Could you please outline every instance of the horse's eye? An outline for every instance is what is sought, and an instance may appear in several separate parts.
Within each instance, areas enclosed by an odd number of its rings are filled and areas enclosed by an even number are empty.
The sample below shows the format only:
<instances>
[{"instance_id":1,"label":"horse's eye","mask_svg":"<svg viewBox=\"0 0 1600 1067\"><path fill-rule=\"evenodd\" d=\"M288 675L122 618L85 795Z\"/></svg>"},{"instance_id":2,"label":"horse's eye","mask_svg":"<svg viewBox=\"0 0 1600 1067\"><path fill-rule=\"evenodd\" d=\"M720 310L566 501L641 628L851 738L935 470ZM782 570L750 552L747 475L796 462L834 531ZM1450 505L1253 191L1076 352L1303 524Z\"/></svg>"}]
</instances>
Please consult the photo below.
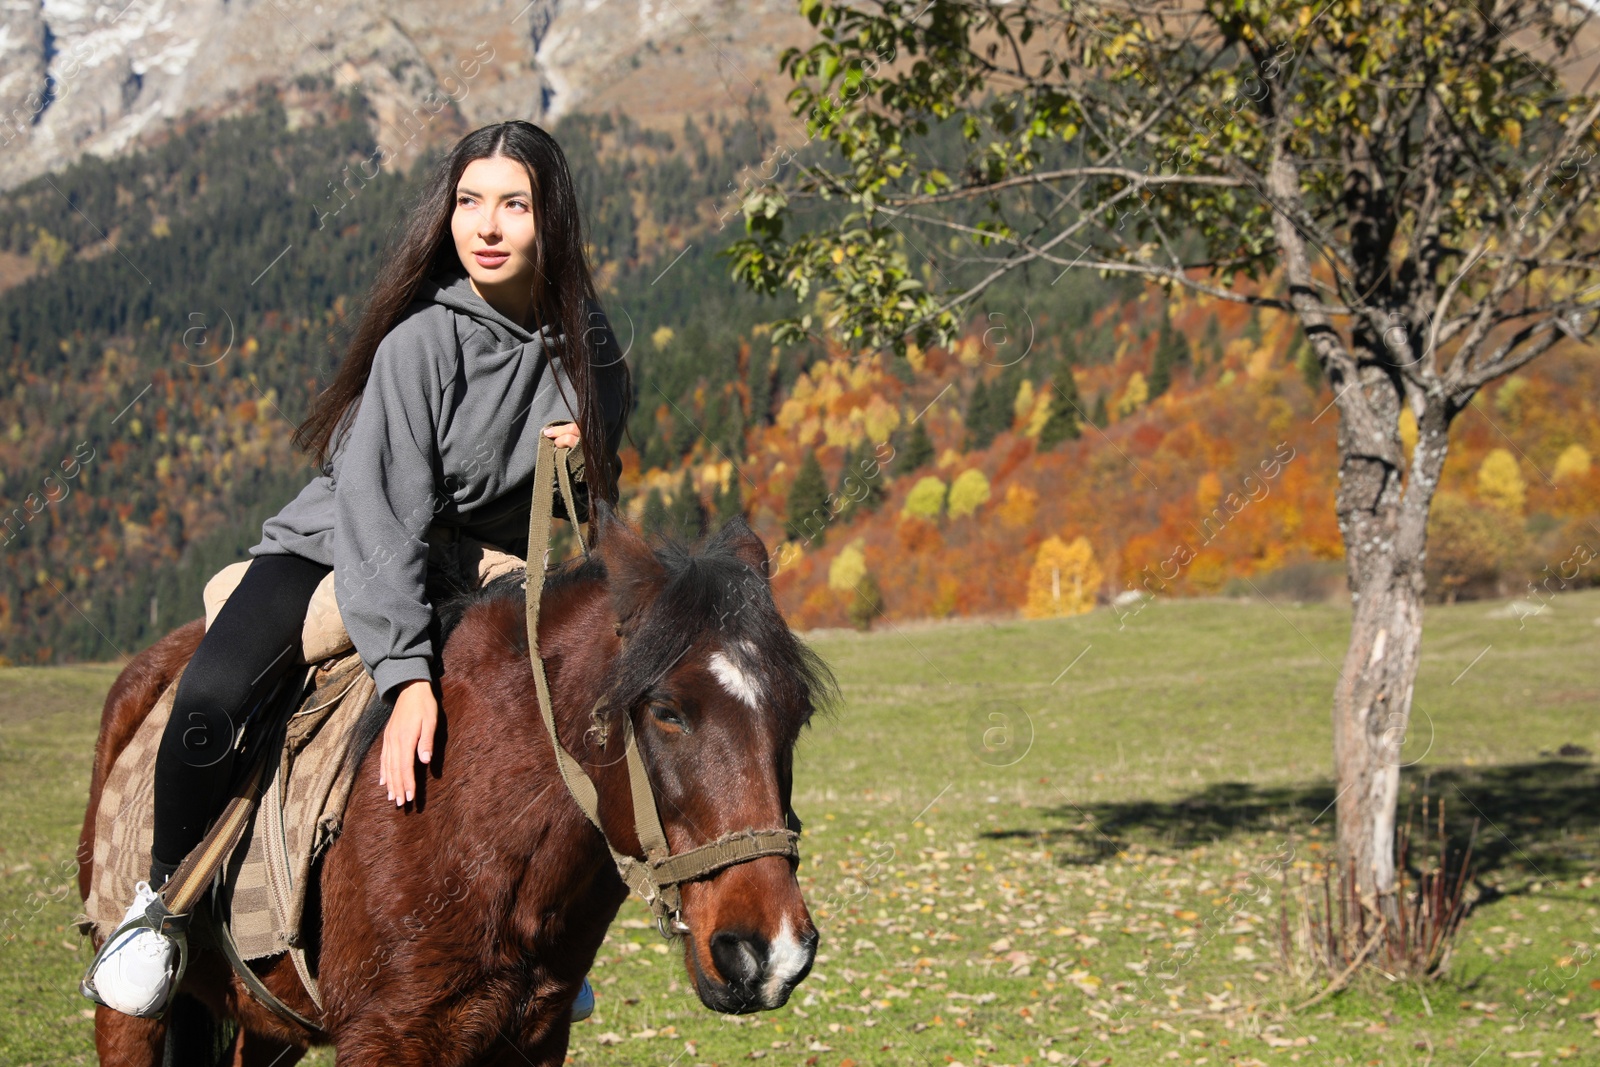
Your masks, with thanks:
<instances>
[{"instance_id":1,"label":"horse's eye","mask_svg":"<svg viewBox=\"0 0 1600 1067\"><path fill-rule=\"evenodd\" d=\"M658 723L681 730L686 728L686 722L676 709L668 705L662 704L652 704L649 711Z\"/></svg>"}]
</instances>

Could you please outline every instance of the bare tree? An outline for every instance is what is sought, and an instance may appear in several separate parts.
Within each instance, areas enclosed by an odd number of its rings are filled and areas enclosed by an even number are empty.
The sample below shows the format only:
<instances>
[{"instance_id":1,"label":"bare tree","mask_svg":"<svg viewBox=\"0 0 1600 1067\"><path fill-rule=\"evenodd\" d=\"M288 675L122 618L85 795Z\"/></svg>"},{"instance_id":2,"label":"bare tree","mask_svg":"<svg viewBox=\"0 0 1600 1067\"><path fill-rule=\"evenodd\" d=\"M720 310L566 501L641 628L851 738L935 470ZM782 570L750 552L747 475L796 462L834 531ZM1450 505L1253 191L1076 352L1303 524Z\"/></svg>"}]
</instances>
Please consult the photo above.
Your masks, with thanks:
<instances>
[{"instance_id":1,"label":"bare tree","mask_svg":"<svg viewBox=\"0 0 1600 1067\"><path fill-rule=\"evenodd\" d=\"M1597 102L1572 74L1589 11L1555 0L1330 0L1314 7L1284 0L1180 0L1133 3L801 2L821 40L780 60L797 84L789 98L822 151L791 153L792 170L744 196L747 237L733 249L736 276L759 291L820 295L821 313L782 321L774 335L790 340L811 334L893 349L954 339L964 308L1000 277L1030 265L1119 273L1295 315L1327 379L1339 414L1337 503L1355 616L1333 702L1339 848L1369 906L1392 916L1399 751L1409 719L1420 648L1427 520L1455 419L1485 384L1529 363L1564 338L1585 339L1595 330L1600 264L1595 238ZM906 249L905 231L966 238L958 254L943 254L941 276L964 279L937 289L919 277ZM1408 409L1420 433L1407 456L1399 424ZM955 128L954 152L927 148ZM806 202L835 201L807 223Z\"/></svg>"}]
</instances>

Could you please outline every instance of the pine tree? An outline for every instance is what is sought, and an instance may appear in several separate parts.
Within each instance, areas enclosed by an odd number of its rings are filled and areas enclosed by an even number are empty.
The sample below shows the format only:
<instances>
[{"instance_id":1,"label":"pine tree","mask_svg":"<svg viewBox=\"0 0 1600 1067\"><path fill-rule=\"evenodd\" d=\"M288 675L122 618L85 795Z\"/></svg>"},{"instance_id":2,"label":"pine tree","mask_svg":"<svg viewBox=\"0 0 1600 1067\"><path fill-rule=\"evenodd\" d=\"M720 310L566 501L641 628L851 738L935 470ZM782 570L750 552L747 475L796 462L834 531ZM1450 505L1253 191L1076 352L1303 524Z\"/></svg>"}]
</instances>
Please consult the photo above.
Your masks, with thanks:
<instances>
[{"instance_id":1,"label":"pine tree","mask_svg":"<svg viewBox=\"0 0 1600 1067\"><path fill-rule=\"evenodd\" d=\"M999 431L995 400L993 392L980 377L972 389L965 418L967 432L966 447L969 451L985 449L990 445Z\"/></svg>"},{"instance_id":2,"label":"pine tree","mask_svg":"<svg viewBox=\"0 0 1600 1067\"><path fill-rule=\"evenodd\" d=\"M1152 400L1163 394L1169 389L1171 382L1171 364L1166 360L1164 350L1158 346L1148 380L1148 397Z\"/></svg>"},{"instance_id":3,"label":"pine tree","mask_svg":"<svg viewBox=\"0 0 1600 1067\"><path fill-rule=\"evenodd\" d=\"M829 495L824 476L815 450L808 450L805 459L790 488L787 501L787 520L786 527L789 537L796 540L808 540L817 545L823 544L825 527L831 517L827 499Z\"/></svg>"},{"instance_id":4,"label":"pine tree","mask_svg":"<svg viewBox=\"0 0 1600 1067\"><path fill-rule=\"evenodd\" d=\"M1164 319L1159 334L1150 377L1148 381L1149 400L1161 395L1170 388L1174 369L1190 361L1190 349L1186 339L1171 327L1170 321Z\"/></svg>"},{"instance_id":5,"label":"pine tree","mask_svg":"<svg viewBox=\"0 0 1600 1067\"><path fill-rule=\"evenodd\" d=\"M876 509L887 497L886 481L888 476L882 465L878 462L876 449L870 442L864 441L851 470L851 475L859 480L865 488L852 487L856 496L861 497L855 504L869 511Z\"/></svg>"},{"instance_id":6,"label":"pine tree","mask_svg":"<svg viewBox=\"0 0 1600 1067\"><path fill-rule=\"evenodd\" d=\"M1090 415L1090 422L1095 426L1104 429L1109 423L1107 407L1106 391L1102 388L1097 395L1094 407Z\"/></svg>"},{"instance_id":7,"label":"pine tree","mask_svg":"<svg viewBox=\"0 0 1600 1067\"><path fill-rule=\"evenodd\" d=\"M659 488L652 487L646 498L641 516L640 525L643 532L647 534L660 533L669 526L669 516Z\"/></svg>"},{"instance_id":8,"label":"pine tree","mask_svg":"<svg viewBox=\"0 0 1600 1067\"><path fill-rule=\"evenodd\" d=\"M743 514L742 492L739 473L736 469L730 472L726 489L720 488L715 495L714 504L717 524L719 527L735 517Z\"/></svg>"},{"instance_id":9,"label":"pine tree","mask_svg":"<svg viewBox=\"0 0 1600 1067\"><path fill-rule=\"evenodd\" d=\"M897 460L897 465L902 473L909 473L927 464L934 457L934 448L924 423L919 420L913 423L912 428Z\"/></svg>"},{"instance_id":10,"label":"pine tree","mask_svg":"<svg viewBox=\"0 0 1600 1067\"><path fill-rule=\"evenodd\" d=\"M1207 321L1207 325L1202 338L1202 352L1200 358L1196 359L1195 371L1197 375L1202 371L1207 360L1220 363L1222 355L1222 345L1219 322L1216 316L1212 314Z\"/></svg>"},{"instance_id":11,"label":"pine tree","mask_svg":"<svg viewBox=\"0 0 1600 1067\"><path fill-rule=\"evenodd\" d=\"M857 505L857 498L862 496L862 479L857 466L858 460L853 447L846 445L838 483L834 493L839 516L842 520Z\"/></svg>"},{"instance_id":12,"label":"pine tree","mask_svg":"<svg viewBox=\"0 0 1600 1067\"><path fill-rule=\"evenodd\" d=\"M863 442L859 451L847 449L836 493L836 499L841 516L857 508L872 510L881 504L886 495L884 485L885 473L876 460L875 450L870 442Z\"/></svg>"},{"instance_id":13,"label":"pine tree","mask_svg":"<svg viewBox=\"0 0 1600 1067\"><path fill-rule=\"evenodd\" d=\"M1044 450L1052 449L1062 441L1079 438L1082 407L1082 400L1069 362L1063 361L1053 377L1047 418L1039 433L1039 449Z\"/></svg>"},{"instance_id":14,"label":"pine tree","mask_svg":"<svg viewBox=\"0 0 1600 1067\"><path fill-rule=\"evenodd\" d=\"M706 531L706 512L693 483L691 471L685 468L682 479L668 511L668 520L673 533L681 538L692 540L699 537Z\"/></svg>"}]
</instances>

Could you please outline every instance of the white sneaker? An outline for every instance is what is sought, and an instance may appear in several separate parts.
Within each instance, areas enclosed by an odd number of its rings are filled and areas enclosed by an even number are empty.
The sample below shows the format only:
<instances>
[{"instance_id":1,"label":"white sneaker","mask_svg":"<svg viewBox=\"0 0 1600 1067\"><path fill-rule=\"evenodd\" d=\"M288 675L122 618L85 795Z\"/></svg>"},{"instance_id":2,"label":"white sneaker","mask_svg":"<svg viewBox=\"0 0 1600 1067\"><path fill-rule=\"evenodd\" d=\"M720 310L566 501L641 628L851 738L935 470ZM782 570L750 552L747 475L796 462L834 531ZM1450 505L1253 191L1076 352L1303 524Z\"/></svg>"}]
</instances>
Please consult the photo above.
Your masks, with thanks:
<instances>
[{"instance_id":1,"label":"white sneaker","mask_svg":"<svg viewBox=\"0 0 1600 1067\"><path fill-rule=\"evenodd\" d=\"M572 1005L571 1022L580 1022L590 1017L594 1011L595 1003L595 996L591 985L586 976Z\"/></svg>"},{"instance_id":2,"label":"white sneaker","mask_svg":"<svg viewBox=\"0 0 1600 1067\"><path fill-rule=\"evenodd\" d=\"M169 937L149 927L122 928L145 916L147 909L159 896L144 880L136 885L136 898L127 910L122 924L114 934L90 980L100 1000L113 1009L136 1017L149 1017L159 1013L168 1000L177 963L178 945Z\"/></svg>"}]
</instances>

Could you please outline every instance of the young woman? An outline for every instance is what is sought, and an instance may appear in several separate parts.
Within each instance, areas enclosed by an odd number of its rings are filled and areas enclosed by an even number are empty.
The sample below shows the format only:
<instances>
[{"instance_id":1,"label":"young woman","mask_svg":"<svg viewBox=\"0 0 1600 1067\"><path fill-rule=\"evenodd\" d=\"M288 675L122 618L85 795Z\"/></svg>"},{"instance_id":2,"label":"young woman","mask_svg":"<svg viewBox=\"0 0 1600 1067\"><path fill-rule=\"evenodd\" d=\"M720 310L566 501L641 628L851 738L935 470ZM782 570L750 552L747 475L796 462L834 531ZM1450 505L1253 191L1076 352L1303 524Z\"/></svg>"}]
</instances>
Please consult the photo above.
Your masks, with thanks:
<instances>
[{"instance_id":1,"label":"young woman","mask_svg":"<svg viewBox=\"0 0 1600 1067\"><path fill-rule=\"evenodd\" d=\"M139 883L124 922L166 907L156 892L203 836L227 800L237 726L268 730L252 713L284 672L295 667L308 601L331 569L340 616L391 712L383 740L378 785L398 807L415 799L416 762L429 763L437 719L435 621L425 590L429 525L444 525L524 556L539 430L580 451L588 496L617 502L618 448L631 398L630 375L594 291L572 182L562 150L546 131L524 121L508 121L467 134L435 171L396 248L383 264L342 366L295 437L324 472L266 524L243 579L213 620L181 678L156 761L154 845L149 881ZM100 999L117 1010L146 1017L161 1011L170 993L177 945L152 929L118 930L92 979ZM587 982L573 1011L581 1019L593 1006Z\"/></svg>"}]
</instances>

